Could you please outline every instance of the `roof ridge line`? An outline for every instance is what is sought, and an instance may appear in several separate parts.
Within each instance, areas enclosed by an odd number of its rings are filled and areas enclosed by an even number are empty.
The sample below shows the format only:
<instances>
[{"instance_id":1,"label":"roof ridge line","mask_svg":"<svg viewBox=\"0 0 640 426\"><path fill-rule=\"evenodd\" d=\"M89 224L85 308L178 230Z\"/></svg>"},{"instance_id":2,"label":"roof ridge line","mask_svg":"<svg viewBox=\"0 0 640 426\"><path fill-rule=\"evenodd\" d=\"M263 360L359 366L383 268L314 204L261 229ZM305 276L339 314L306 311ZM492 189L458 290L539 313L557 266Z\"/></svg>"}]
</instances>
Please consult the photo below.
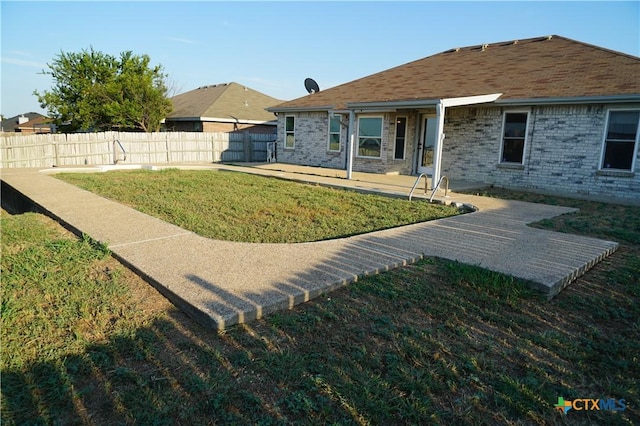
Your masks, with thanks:
<instances>
[{"instance_id":1,"label":"roof ridge line","mask_svg":"<svg viewBox=\"0 0 640 426\"><path fill-rule=\"evenodd\" d=\"M636 56L626 53L596 45L577 40L562 36L558 35L554 35L553 37L557 37L574 43L580 44L584 46L610 53L622 56L633 59L640 60L640 57Z\"/></svg>"}]
</instances>

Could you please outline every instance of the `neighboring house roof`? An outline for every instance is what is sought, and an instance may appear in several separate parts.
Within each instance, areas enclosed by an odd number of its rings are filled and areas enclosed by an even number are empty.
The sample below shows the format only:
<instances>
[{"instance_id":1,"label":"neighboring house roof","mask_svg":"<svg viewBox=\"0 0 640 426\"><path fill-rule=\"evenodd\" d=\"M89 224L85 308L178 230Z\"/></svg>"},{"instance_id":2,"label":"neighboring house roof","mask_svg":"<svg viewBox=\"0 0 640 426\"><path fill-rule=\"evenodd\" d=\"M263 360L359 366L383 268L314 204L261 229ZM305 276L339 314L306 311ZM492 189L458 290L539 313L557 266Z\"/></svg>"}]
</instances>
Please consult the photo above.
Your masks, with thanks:
<instances>
[{"instance_id":1,"label":"neighboring house roof","mask_svg":"<svg viewBox=\"0 0 640 426\"><path fill-rule=\"evenodd\" d=\"M33 112L29 112L22 114L2 120L2 131L7 132L15 132L18 127L27 127L31 128L35 125L42 127L46 120L49 118L39 113Z\"/></svg>"},{"instance_id":2,"label":"neighboring house roof","mask_svg":"<svg viewBox=\"0 0 640 426\"><path fill-rule=\"evenodd\" d=\"M200 87L171 98L174 110L167 116L166 120L186 120L213 121L254 123L262 123L275 120L273 113L266 111L265 108L281 103L282 101L234 82Z\"/></svg>"},{"instance_id":3,"label":"neighboring house roof","mask_svg":"<svg viewBox=\"0 0 640 426\"><path fill-rule=\"evenodd\" d=\"M24 132L47 133L51 132L51 121L48 117L44 116L36 116L28 121L23 123L16 126L16 131Z\"/></svg>"},{"instance_id":4,"label":"neighboring house roof","mask_svg":"<svg viewBox=\"0 0 640 426\"><path fill-rule=\"evenodd\" d=\"M555 35L550 36L452 49L350 82L278 105L270 110L277 111L332 108L338 109L347 107L349 103L373 103L443 99L495 94L501 94L500 101L559 99L594 97L628 97L640 102L640 58Z\"/></svg>"}]
</instances>

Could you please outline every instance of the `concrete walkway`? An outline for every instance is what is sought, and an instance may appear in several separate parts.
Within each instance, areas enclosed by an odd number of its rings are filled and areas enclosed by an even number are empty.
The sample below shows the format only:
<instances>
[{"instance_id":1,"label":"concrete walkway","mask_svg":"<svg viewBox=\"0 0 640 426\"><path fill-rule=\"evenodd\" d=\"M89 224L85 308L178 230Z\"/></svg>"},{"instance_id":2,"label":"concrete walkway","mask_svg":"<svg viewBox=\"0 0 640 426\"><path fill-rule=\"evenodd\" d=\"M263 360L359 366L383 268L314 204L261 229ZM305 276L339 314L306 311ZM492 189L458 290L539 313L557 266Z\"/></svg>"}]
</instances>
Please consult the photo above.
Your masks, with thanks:
<instances>
[{"instance_id":1,"label":"concrete walkway","mask_svg":"<svg viewBox=\"0 0 640 426\"><path fill-rule=\"evenodd\" d=\"M480 266L528 280L550 298L599 261L616 250L619 245L613 242L529 228L525 224L573 211L569 208L487 198L453 193L449 199L475 206L478 210L474 213L341 239L309 243L287 244L261 244L220 241L205 238L63 182L42 171L31 169L2 169L3 197L11 196L11 188L27 197L41 209L78 233L84 233L99 241L106 242L115 256L150 282L176 305L203 324L218 329L259 318L270 312L291 307L366 276L411 263L425 257L435 256ZM227 169L316 183L406 196L416 177L398 176L363 175L351 181L326 175L335 171L268 165L253 167L206 165L204 169Z\"/></svg>"}]
</instances>

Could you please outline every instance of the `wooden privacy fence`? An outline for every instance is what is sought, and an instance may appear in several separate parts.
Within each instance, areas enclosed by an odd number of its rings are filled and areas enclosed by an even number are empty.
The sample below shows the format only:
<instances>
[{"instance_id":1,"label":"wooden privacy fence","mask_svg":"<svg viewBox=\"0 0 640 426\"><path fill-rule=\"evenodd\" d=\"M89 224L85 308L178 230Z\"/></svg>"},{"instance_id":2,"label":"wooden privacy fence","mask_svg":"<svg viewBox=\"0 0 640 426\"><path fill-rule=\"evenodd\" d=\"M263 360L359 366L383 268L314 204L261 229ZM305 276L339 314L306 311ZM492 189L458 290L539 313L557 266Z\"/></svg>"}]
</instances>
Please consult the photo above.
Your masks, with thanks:
<instances>
[{"instance_id":1,"label":"wooden privacy fence","mask_svg":"<svg viewBox=\"0 0 640 426\"><path fill-rule=\"evenodd\" d=\"M0 167L5 168L36 167L54 167L79 165L132 164L238 162L265 162L273 149L273 143L276 139L276 134L235 133L160 132L156 133L103 132L97 133L19 135L4 133L0 139Z\"/></svg>"}]
</instances>

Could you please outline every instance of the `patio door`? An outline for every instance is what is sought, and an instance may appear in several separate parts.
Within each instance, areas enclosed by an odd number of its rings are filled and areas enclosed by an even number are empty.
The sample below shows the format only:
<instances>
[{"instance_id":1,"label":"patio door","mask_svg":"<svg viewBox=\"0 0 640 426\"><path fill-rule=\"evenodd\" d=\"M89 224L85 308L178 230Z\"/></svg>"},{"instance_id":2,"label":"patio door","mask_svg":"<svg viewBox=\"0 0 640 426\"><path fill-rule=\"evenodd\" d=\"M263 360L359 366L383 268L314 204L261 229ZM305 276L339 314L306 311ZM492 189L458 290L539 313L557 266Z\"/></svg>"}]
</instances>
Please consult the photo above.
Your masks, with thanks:
<instances>
[{"instance_id":1,"label":"patio door","mask_svg":"<svg viewBox=\"0 0 640 426\"><path fill-rule=\"evenodd\" d=\"M437 131L437 118L434 116L423 116L420 136L420 140L418 152L418 165L417 169L418 173L423 173L433 177L434 169L434 153Z\"/></svg>"}]
</instances>

